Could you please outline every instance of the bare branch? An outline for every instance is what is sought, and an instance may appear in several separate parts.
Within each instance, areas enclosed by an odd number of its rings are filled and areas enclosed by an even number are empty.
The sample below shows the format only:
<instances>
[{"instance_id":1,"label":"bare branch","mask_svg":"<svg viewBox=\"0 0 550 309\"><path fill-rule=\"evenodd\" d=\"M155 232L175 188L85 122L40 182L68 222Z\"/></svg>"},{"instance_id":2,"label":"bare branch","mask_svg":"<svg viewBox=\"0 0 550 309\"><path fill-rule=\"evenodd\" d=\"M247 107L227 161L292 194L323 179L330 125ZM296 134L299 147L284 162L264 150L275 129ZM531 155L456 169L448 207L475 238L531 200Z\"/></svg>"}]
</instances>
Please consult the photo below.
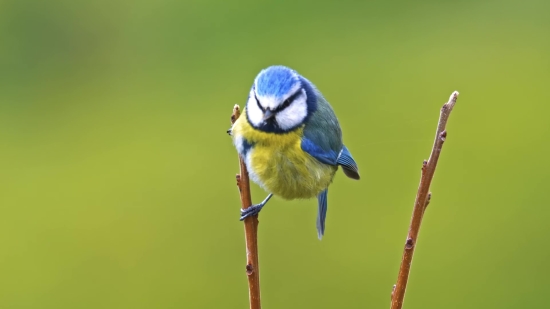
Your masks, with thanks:
<instances>
[{"instance_id":1,"label":"bare branch","mask_svg":"<svg viewBox=\"0 0 550 309\"><path fill-rule=\"evenodd\" d=\"M403 255L397 281L393 288L391 299L391 309L400 309L402 308L408 280L414 252L424 212L430 202L431 196L429 192L430 186L434 175L441 150L447 136L446 125L451 112L457 100L459 94L456 90L450 97L448 102L442 106L435 138L430 157L428 160L423 162L421 178L415 202L409 230L406 241Z\"/></svg>"},{"instance_id":2,"label":"bare branch","mask_svg":"<svg viewBox=\"0 0 550 309\"><path fill-rule=\"evenodd\" d=\"M261 309L260 292L259 265L257 237L258 221L258 216L248 216L244 221L246 247L247 263L245 268L248 279L249 291L249 297L250 309ZM242 207L244 210L252 205L250 189L249 175L245 164L242 158L239 155L240 173L236 175L237 185L239 189ZM238 105L235 105L231 116L231 122L233 125L240 115L240 109Z\"/></svg>"}]
</instances>

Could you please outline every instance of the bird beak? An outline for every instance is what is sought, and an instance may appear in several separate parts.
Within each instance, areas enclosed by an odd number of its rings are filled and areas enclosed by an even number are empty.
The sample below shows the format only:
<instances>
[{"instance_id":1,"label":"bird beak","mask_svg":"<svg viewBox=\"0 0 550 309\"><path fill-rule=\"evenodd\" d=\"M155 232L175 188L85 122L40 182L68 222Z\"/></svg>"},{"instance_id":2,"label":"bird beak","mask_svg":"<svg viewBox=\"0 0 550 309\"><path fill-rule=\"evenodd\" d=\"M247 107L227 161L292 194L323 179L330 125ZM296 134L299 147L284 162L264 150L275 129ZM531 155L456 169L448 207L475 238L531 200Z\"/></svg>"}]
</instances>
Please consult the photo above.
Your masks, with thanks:
<instances>
[{"instance_id":1,"label":"bird beak","mask_svg":"<svg viewBox=\"0 0 550 309\"><path fill-rule=\"evenodd\" d=\"M267 109L266 109L264 113L263 121L265 121L269 119L270 119L275 116L275 112L274 114L271 110Z\"/></svg>"}]
</instances>

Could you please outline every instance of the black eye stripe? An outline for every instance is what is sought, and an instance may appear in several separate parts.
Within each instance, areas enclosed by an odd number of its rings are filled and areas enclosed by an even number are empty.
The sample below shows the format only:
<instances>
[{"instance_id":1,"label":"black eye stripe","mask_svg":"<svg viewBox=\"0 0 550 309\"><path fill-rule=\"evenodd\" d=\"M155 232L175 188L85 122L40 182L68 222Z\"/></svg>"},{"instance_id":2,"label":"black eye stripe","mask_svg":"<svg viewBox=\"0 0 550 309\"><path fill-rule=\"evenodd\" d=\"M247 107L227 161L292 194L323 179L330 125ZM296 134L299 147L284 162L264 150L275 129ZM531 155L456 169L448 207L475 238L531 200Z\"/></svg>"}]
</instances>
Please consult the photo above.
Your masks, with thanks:
<instances>
[{"instance_id":1,"label":"black eye stripe","mask_svg":"<svg viewBox=\"0 0 550 309\"><path fill-rule=\"evenodd\" d=\"M254 94L257 105L263 113L264 111L265 113L265 110L261 105L258 98L257 97L256 93L255 92L254 90Z\"/></svg>"},{"instance_id":2,"label":"black eye stripe","mask_svg":"<svg viewBox=\"0 0 550 309\"><path fill-rule=\"evenodd\" d=\"M278 107L275 111L278 112L286 108L301 94L302 94L302 88L299 89L293 94L284 101L283 104Z\"/></svg>"}]
</instances>

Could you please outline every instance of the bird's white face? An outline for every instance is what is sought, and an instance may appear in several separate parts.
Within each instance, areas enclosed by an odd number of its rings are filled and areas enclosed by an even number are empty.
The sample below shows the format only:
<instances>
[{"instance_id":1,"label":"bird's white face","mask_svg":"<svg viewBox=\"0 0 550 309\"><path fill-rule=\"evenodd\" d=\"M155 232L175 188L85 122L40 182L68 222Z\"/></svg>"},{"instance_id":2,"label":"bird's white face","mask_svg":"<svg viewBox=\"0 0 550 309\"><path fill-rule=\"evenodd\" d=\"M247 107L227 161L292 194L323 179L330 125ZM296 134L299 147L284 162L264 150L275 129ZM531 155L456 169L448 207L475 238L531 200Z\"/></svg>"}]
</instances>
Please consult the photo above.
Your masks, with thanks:
<instances>
[{"instance_id":1,"label":"bird's white face","mask_svg":"<svg viewBox=\"0 0 550 309\"><path fill-rule=\"evenodd\" d=\"M281 96L264 94L260 95L257 90L259 85L256 80L254 87L251 89L247 105L248 117L250 122L256 127L260 128L271 123L274 126L284 131L294 128L302 124L307 116L308 111L306 91L302 88L301 84L298 80L286 93Z\"/></svg>"}]
</instances>

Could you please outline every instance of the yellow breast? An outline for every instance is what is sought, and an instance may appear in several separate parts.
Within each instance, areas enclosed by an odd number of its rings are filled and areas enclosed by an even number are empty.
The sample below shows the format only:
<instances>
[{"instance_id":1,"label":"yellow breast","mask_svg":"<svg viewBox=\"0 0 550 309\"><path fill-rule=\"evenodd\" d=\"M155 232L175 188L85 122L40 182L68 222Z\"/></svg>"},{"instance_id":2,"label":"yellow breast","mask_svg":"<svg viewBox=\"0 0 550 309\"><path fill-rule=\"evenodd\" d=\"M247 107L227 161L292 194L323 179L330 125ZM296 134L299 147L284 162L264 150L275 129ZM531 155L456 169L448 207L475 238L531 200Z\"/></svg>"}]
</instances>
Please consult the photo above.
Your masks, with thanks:
<instances>
[{"instance_id":1,"label":"yellow breast","mask_svg":"<svg viewBox=\"0 0 550 309\"><path fill-rule=\"evenodd\" d=\"M251 179L268 191L285 199L310 198L315 196L328 187L338 167L321 163L301 149L301 138L303 134L303 126L289 133L279 134L263 132L252 127L246 118L245 109L243 114L235 123L232 129L232 135L237 148L245 158L246 163ZM247 144L252 147L243 147L243 141Z\"/></svg>"}]
</instances>

